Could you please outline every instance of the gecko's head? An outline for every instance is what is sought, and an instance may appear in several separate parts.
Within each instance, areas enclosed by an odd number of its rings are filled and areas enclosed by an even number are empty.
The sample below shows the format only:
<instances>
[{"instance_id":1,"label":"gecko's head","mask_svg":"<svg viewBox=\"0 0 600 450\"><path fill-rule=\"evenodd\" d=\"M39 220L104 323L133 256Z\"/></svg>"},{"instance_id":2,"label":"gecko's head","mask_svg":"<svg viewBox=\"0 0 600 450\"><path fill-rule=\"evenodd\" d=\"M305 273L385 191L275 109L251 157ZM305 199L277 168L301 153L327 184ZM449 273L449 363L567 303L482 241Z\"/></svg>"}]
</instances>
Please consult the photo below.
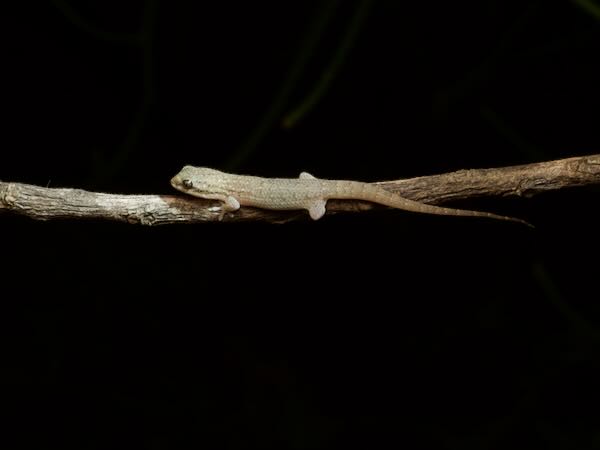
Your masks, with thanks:
<instances>
[{"instance_id":1,"label":"gecko's head","mask_svg":"<svg viewBox=\"0 0 600 450\"><path fill-rule=\"evenodd\" d=\"M194 167L189 165L184 167L180 172L171 179L171 185L176 189L185 193L201 197L205 194L213 194L219 192L221 185L220 181L225 174L217 170L203 167Z\"/></svg>"}]
</instances>

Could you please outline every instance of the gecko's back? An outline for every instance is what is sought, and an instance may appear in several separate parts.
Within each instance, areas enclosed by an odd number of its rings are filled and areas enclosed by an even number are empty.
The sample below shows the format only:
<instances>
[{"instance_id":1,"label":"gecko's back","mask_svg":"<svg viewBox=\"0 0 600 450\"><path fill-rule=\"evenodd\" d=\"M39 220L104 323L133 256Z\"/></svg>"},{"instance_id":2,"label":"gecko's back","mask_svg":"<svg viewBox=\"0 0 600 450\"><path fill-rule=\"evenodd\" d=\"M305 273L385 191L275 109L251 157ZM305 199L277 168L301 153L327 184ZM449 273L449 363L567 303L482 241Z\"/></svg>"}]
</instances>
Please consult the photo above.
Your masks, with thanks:
<instances>
[{"instance_id":1,"label":"gecko's back","mask_svg":"<svg viewBox=\"0 0 600 450\"><path fill-rule=\"evenodd\" d=\"M399 209L421 213L454 216L468 216L483 217L529 224L522 220L510 217L497 215L491 213L440 207L410 200L375 185L355 181L318 179L305 172L301 173L299 178L266 178L251 176L230 174L209 168L186 166L170 181L172 185L179 190L201 198L222 200L232 211L243 205L275 210L286 210L307 209L314 220L324 216L327 199L347 199L368 201Z\"/></svg>"}]
</instances>

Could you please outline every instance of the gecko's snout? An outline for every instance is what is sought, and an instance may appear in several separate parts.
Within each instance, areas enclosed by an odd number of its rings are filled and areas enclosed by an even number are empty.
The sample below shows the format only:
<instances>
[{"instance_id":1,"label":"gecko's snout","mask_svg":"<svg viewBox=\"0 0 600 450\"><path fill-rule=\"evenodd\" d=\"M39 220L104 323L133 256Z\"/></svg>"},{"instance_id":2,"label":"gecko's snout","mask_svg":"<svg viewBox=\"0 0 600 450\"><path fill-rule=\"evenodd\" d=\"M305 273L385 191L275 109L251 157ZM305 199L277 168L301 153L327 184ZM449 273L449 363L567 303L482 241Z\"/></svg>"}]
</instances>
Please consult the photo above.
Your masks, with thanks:
<instances>
[{"instance_id":1,"label":"gecko's snout","mask_svg":"<svg viewBox=\"0 0 600 450\"><path fill-rule=\"evenodd\" d=\"M194 186L193 182L190 180L181 176L181 174L178 174L172 178L171 181L171 185L175 188L179 190L184 190L192 189Z\"/></svg>"},{"instance_id":2,"label":"gecko's snout","mask_svg":"<svg viewBox=\"0 0 600 450\"><path fill-rule=\"evenodd\" d=\"M182 185L182 180L180 176L179 175L175 175L175 176L171 178L170 183L173 187L177 188Z\"/></svg>"}]
</instances>

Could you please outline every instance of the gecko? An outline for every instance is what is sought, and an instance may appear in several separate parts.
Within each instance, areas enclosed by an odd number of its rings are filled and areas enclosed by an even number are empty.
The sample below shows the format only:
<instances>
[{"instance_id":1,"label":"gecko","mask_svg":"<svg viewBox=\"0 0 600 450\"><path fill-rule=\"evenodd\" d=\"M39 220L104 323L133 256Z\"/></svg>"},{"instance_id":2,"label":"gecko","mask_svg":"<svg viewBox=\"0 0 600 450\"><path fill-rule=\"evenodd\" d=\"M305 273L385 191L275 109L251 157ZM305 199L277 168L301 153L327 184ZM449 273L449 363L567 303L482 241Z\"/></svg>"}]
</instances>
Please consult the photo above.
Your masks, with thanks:
<instances>
[{"instance_id":1,"label":"gecko","mask_svg":"<svg viewBox=\"0 0 600 450\"><path fill-rule=\"evenodd\" d=\"M361 200L411 212L449 216L457 216L480 217L521 223L531 227L532 225L521 219L484 212L436 206L411 200L372 184L359 181L319 179L303 171L298 178L269 178L225 173L214 169L187 165L171 179L171 184L175 189L198 198L221 201L223 213L236 211L242 206L249 206L272 210L298 210L307 209L312 220L318 220L325 214L327 200L332 199Z\"/></svg>"}]
</instances>

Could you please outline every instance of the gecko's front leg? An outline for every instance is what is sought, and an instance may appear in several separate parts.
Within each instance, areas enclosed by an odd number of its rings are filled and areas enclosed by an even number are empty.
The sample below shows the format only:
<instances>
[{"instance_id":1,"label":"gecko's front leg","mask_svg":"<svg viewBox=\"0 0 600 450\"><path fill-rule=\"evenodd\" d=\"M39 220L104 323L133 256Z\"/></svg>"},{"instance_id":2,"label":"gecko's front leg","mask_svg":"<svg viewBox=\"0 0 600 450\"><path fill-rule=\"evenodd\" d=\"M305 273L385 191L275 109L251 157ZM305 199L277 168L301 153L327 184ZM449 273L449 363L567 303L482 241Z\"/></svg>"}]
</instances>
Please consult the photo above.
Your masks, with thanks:
<instances>
[{"instance_id":1,"label":"gecko's front leg","mask_svg":"<svg viewBox=\"0 0 600 450\"><path fill-rule=\"evenodd\" d=\"M210 200L218 200L221 202L219 207L209 208L212 210L220 209L221 211L219 215L219 221L222 220L226 213L238 211L240 207L240 203L238 199L230 195L214 194L203 194L202 198Z\"/></svg>"},{"instance_id":2,"label":"gecko's front leg","mask_svg":"<svg viewBox=\"0 0 600 450\"><path fill-rule=\"evenodd\" d=\"M220 207L227 212L232 212L236 211L240 208L240 204L238 200L234 197L230 195L216 194L207 194L203 193L200 197L208 200L218 200L222 203Z\"/></svg>"},{"instance_id":3,"label":"gecko's front leg","mask_svg":"<svg viewBox=\"0 0 600 450\"><path fill-rule=\"evenodd\" d=\"M227 196L222 205L223 210L227 212L232 212L236 211L240 208L240 204L239 200L232 196Z\"/></svg>"},{"instance_id":4,"label":"gecko's front leg","mask_svg":"<svg viewBox=\"0 0 600 450\"><path fill-rule=\"evenodd\" d=\"M219 215L219 221L222 221L226 213L234 212L240 209L240 205L239 200L234 197L230 195L228 196L220 196L219 200L222 202L220 207L221 211Z\"/></svg>"}]
</instances>

